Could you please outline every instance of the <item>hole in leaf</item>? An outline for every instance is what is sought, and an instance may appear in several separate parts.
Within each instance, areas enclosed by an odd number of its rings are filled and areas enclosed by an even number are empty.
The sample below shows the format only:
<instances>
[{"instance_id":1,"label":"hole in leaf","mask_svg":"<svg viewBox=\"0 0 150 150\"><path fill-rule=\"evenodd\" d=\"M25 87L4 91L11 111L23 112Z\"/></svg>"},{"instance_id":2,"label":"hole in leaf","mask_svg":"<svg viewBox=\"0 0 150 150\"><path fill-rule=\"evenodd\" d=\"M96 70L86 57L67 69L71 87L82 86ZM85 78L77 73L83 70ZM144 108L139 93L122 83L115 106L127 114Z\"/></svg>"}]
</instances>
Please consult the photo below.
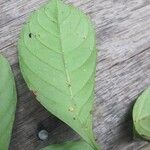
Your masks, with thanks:
<instances>
[{"instance_id":1,"label":"hole in leaf","mask_svg":"<svg viewBox=\"0 0 150 150\"><path fill-rule=\"evenodd\" d=\"M29 38L33 37L32 36L32 33L29 33Z\"/></svg>"}]
</instances>

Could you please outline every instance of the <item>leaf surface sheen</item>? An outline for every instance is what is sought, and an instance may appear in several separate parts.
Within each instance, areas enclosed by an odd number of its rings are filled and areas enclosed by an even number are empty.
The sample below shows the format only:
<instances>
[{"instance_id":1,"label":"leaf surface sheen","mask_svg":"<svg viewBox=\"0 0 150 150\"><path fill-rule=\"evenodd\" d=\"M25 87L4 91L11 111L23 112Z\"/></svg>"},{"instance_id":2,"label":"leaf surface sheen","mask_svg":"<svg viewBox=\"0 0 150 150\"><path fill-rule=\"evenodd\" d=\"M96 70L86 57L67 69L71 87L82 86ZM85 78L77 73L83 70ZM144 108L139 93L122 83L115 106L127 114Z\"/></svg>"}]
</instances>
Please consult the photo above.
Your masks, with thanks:
<instances>
[{"instance_id":1,"label":"leaf surface sheen","mask_svg":"<svg viewBox=\"0 0 150 150\"><path fill-rule=\"evenodd\" d=\"M10 67L7 61L4 57L0 55L0 149L4 150L8 150L11 136L14 119L15 115L16 103L17 99L16 94L15 84L12 72Z\"/></svg>"},{"instance_id":2,"label":"leaf surface sheen","mask_svg":"<svg viewBox=\"0 0 150 150\"><path fill-rule=\"evenodd\" d=\"M18 44L20 65L24 78L28 85L31 90L36 92L37 98L46 109L66 123L71 127L86 141L95 149L95 141L92 130L92 116L91 112L93 107L94 93L94 80L95 76L96 56L95 37L95 33L92 26L89 18L79 10L69 5L65 4L59 0L52 0L52 1L38 10L33 13L24 27Z\"/></svg>"}]
</instances>

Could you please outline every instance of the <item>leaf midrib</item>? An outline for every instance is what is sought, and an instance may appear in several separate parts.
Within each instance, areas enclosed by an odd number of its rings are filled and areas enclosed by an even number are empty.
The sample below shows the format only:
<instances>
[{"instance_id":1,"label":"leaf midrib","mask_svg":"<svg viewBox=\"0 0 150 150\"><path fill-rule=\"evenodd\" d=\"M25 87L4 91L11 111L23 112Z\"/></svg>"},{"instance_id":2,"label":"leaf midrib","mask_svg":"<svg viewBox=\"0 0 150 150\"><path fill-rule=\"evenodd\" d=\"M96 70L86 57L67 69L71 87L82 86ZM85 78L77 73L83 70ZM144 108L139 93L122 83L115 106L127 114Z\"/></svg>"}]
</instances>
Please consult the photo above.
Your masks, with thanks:
<instances>
[{"instance_id":1,"label":"leaf midrib","mask_svg":"<svg viewBox=\"0 0 150 150\"><path fill-rule=\"evenodd\" d=\"M61 48L59 49L61 50L63 63L66 76L67 82L69 82L70 84L69 88L68 86L70 93L71 99L71 103L73 107L73 99L74 101L73 97L73 93L72 89L71 84L69 73L67 68L66 67L65 62L66 64L65 60L63 48L61 36L61 31L59 23L60 24L59 16L58 1L56 1L57 13L57 20L58 24L57 22L58 30L60 37L59 39ZM94 145L93 141L89 135L89 132L86 132L86 133L88 137L91 142L92 146L91 144L92 148ZM76 116L80 124L82 125L82 123L79 116L78 115Z\"/></svg>"},{"instance_id":2,"label":"leaf midrib","mask_svg":"<svg viewBox=\"0 0 150 150\"><path fill-rule=\"evenodd\" d=\"M73 93L70 77L69 72L67 68L66 69L66 64L64 54L62 42L61 33L60 25L58 24L60 24L59 15L58 1L56 1L57 15L57 19L56 17L57 21L57 23L58 31L60 36L59 40L61 49L60 47L60 49L61 51L63 64L65 72L66 78L67 81L65 82L68 82L70 85L71 86L68 86L69 91L71 99L71 103L73 104Z\"/></svg>"}]
</instances>

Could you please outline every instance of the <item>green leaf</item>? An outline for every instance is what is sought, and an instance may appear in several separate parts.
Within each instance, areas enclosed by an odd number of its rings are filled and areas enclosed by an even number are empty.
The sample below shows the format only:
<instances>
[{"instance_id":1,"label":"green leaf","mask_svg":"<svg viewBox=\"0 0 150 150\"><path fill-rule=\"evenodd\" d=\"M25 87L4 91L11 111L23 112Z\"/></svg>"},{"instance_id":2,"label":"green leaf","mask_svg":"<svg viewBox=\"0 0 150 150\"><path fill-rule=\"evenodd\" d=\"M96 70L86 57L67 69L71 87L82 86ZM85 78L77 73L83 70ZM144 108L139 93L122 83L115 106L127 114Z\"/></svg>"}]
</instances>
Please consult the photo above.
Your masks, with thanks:
<instances>
[{"instance_id":1,"label":"green leaf","mask_svg":"<svg viewBox=\"0 0 150 150\"><path fill-rule=\"evenodd\" d=\"M15 115L16 103L17 98L16 97L16 92L14 80L13 75L11 71L11 69L8 63L5 58L0 55L0 149L3 150L8 150L11 136L14 119Z\"/></svg>"},{"instance_id":2,"label":"green leaf","mask_svg":"<svg viewBox=\"0 0 150 150\"><path fill-rule=\"evenodd\" d=\"M24 27L18 44L20 65L23 76L28 85L30 89L36 93L37 98L46 109L66 123L71 127L77 132L79 133L81 137L89 143L93 148L97 149L97 147L93 136L92 125L92 112L94 96L94 81L95 77L96 55L95 33L92 26L89 18L79 10L69 5L65 4L59 0L52 0L52 1L38 10L33 13L28 21Z\"/></svg>"},{"instance_id":3,"label":"green leaf","mask_svg":"<svg viewBox=\"0 0 150 150\"><path fill-rule=\"evenodd\" d=\"M133 111L133 120L135 132L137 132L139 135L140 136L145 139L150 140L150 88L149 88L143 92L139 97L137 101L134 106Z\"/></svg>"},{"instance_id":4,"label":"green leaf","mask_svg":"<svg viewBox=\"0 0 150 150\"><path fill-rule=\"evenodd\" d=\"M42 149L43 150L94 150L90 147L92 146L88 146L90 145L83 141L75 141L73 142L69 142L62 144L56 144L48 146Z\"/></svg>"}]
</instances>

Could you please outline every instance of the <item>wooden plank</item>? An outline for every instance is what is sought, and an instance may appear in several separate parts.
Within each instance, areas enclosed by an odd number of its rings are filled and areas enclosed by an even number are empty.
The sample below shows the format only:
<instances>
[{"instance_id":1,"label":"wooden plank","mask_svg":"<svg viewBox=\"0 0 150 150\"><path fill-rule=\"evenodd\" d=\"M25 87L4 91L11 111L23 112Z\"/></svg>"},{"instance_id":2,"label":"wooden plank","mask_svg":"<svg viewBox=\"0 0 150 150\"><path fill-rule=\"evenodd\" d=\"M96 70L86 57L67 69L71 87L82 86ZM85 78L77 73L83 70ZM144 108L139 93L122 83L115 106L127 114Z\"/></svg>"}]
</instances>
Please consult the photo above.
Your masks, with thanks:
<instances>
[{"instance_id":1,"label":"wooden plank","mask_svg":"<svg viewBox=\"0 0 150 150\"><path fill-rule=\"evenodd\" d=\"M143 90L150 85L150 10L150 0L90 0L83 1L75 0L68 0L67 2L75 5L91 16L92 20L95 25L97 36L97 41L98 57L95 96L94 129L98 143L102 144L104 150L148 150L150 146L148 142L132 140L131 117L131 112L134 101ZM18 95L18 102L15 125L10 150L37 150L50 143L56 143L72 139L77 139L78 137L72 130L45 110L35 99L32 93L30 93L21 75L18 63L16 46L20 31L23 24L30 13L40 7L41 5L46 3L46 0L34 0L30 1L26 0L0 0L0 53L7 57L11 64L14 72L17 85ZM38 129L44 128L48 130L50 136L48 141L40 141L37 137Z\"/></svg>"}]
</instances>

